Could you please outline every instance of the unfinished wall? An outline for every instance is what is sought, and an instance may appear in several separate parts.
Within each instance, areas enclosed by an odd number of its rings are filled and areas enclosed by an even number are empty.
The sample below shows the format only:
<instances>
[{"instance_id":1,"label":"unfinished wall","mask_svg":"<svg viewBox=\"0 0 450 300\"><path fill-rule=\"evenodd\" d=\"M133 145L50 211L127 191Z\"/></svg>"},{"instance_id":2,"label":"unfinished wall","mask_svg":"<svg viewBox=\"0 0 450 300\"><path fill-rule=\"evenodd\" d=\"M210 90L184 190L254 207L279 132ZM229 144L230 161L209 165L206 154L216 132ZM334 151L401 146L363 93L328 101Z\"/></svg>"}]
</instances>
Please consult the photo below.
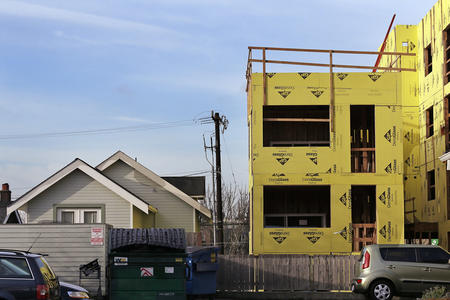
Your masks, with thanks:
<instances>
[{"instance_id":1,"label":"unfinished wall","mask_svg":"<svg viewBox=\"0 0 450 300\"><path fill-rule=\"evenodd\" d=\"M405 178L404 182L405 192L405 219L407 224L414 224L416 233L427 231L427 223L437 223L439 244L448 248L448 238L450 230L448 195L448 176L445 164L441 163L438 158L448 150L448 132L449 128L448 115L448 106L445 99L450 91L448 83L450 76L450 63L446 63L450 58L450 35L448 30L450 23L450 2L446 0L439 0L417 25L398 25L391 33L387 44L386 51L416 52L418 56L414 59L410 58L395 62L395 65L404 67L408 64L417 66L417 72L402 73L403 107ZM435 183L434 188L429 176L430 172L434 174ZM393 62L384 58L383 65L388 65ZM434 189L434 197L430 197L430 189Z\"/></svg>"},{"instance_id":2,"label":"unfinished wall","mask_svg":"<svg viewBox=\"0 0 450 300\"><path fill-rule=\"evenodd\" d=\"M420 136L420 173L422 178L420 196L421 200L420 207L420 222L438 223L440 244L448 248L447 234L450 230L450 222L447 213L447 175L446 166L437 158L446 152L446 132L448 132L447 112L444 98L450 93L450 87L446 82L444 73L449 71L445 60L448 53L446 43L444 39L444 31L450 25L449 10L449 1L438 1L418 25L418 66L419 90L419 114ZM430 181L426 174L434 170L435 182L435 198L431 200L428 194ZM432 134L427 133L427 125L430 121L427 117L427 110L433 112L433 127ZM428 46L432 59L432 69L430 73L424 64L429 63L426 50Z\"/></svg>"},{"instance_id":3,"label":"unfinished wall","mask_svg":"<svg viewBox=\"0 0 450 300\"><path fill-rule=\"evenodd\" d=\"M335 253L352 251L352 204L351 189L352 185L376 185L376 226L378 243L403 243L403 179L402 98L401 80L399 73L334 73L335 95L335 132L330 132L329 145L295 144L288 146L263 146L264 129L262 74L254 73L252 77L249 95L251 95L250 126L250 146L251 228L251 243L250 250L253 254L272 253ZM329 227L313 228L301 225L297 228L268 228L264 226L264 186L302 186L305 185L325 185L330 187L330 200L331 214ZM267 105L273 106L304 105L321 105L328 106L330 102L329 73L267 73ZM369 134L375 141L375 161L372 173L351 173L352 162L351 145L352 137L350 119L350 105L373 105L375 124L375 130ZM307 122L326 122L326 120L318 120L309 115ZM368 134L364 133L358 138L365 138ZM292 121L284 119L275 121L284 122ZM297 118L296 122L305 122Z\"/></svg>"}]
</instances>

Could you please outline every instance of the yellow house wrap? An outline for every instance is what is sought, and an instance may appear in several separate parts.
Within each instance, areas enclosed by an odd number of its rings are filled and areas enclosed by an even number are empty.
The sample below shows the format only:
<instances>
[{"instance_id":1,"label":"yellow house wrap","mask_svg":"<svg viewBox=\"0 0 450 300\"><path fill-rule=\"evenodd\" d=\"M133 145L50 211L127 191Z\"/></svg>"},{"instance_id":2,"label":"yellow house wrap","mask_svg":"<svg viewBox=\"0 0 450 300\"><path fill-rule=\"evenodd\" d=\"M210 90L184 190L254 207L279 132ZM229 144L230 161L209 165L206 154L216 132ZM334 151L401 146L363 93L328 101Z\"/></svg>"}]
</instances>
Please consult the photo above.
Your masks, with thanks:
<instances>
[{"instance_id":1,"label":"yellow house wrap","mask_svg":"<svg viewBox=\"0 0 450 300\"><path fill-rule=\"evenodd\" d=\"M315 122L330 123L329 119L319 119L283 118L282 113L278 117L268 116L267 111L273 108L281 111L294 110L299 107L329 109L330 101L329 73L271 73L267 75L267 105L263 104L262 73L253 73L249 90L250 170L251 212L251 239L250 252L254 254L273 253L338 253L351 252L353 248L352 225L352 189L362 186L373 186L374 195L371 200L375 203L374 219L376 243L403 243L404 237L403 159L402 98L401 73L335 73L335 105L334 132L330 132L328 141L321 141L321 145L308 145L308 140L298 140L292 145L282 145L293 141L277 141L267 144L270 122L298 122ZM373 107L374 137L375 150L373 172L368 173L352 172L352 141L359 133L351 133L351 106ZM305 212L294 202L306 205L319 199L300 194L303 188L312 186L323 188L330 208L323 211ZM276 208L282 206L281 201L271 199L275 208L267 208L267 201L271 190L277 191L275 187L299 189L299 193L286 201L295 208L284 210ZM282 131L277 131L276 136L283 136ZM314 223L321 226L311 226L307 222ZM360 138L370 138L361 134Z\"/></svg>"},{"instance_id":2,"label":"yellow house wrap","mask_svg":"<svg viewBox=\"0 0 450 300\"><path fill-rule=\"evenodd\" d=\"M381 64L399 66L409 64L415 64L418 72L402 73L403 91L411 91L404 99L404 113L403 117L405 134L404 145L405 173L404 181L405 195L405 209L406 237L408 242L422 242L426 240L431 240L448 249L450 236L450 206L448 189L449 175L445 163L438 158L449 151L449 119L448 100L450 89L448 82L450 78L450 37L449 33L450 17L450 2L446 0L437 2L417 25L399 25L390 33L386 51L417 52L417 58L407 61L391 61L384 59Z\"/></svg>"},{"instance_id":3,"label":"yellow house wrap","mask_svg":"<svg viewBox=\"0 0 450 300\"><path fill-rule=\"evenodd\" d=\"M249 61L263 62L263 74L247 72L251 212L250 252L254 254L273 253L334 253L355 251L366 243L436 243L448 249L450 240L450 195L448 191L450 176L446 163L450 158L450 36L450 0L439 0L417 25L398 25L389 33L384 52L411 53L416 56L394 55L383 55L379 66L384 69L374 73L334 73L331 81L328 73L267 73L265 63L275 63L265 57L267 50L286 50L279 48L255 48L263 51L262 59ZM409 72L397 72L400 68Z\"/></svg>"}]
</instances>

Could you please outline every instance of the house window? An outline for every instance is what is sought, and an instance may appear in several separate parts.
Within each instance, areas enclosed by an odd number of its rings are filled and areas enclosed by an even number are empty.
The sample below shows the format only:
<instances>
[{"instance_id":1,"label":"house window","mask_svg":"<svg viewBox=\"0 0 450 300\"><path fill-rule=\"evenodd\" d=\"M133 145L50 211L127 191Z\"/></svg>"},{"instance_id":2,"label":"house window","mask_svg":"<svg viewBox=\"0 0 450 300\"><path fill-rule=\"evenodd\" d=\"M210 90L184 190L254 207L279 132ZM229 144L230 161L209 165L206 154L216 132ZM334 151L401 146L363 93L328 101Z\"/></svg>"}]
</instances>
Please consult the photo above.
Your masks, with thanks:
<instances>
[{"instance_id":1,"label":"house window","mask_svg":"<svg viewBox=\"0 0 450 300\"><path fill-rule=\"evenodd\" d=\"M434 170L432 170L427 172L427 176L428 194L428 201L436 199L435 198L435 174Z\"/></svg>"},{"instance_id":2,"label":"house window","mask_svg":"<svg viewBox=\"0 0 450 300\"><path fill-rule=\"evenodd\" d=\"M59 223L72 224L89 224L100 223L102 222L101 217L101 208L57 208L57 220Z\"/></svg>"},{"instance_id":3,"label":"house window","mask_svg":"<svg viewBox=\"0 0 450 300\"><path fill-rule=\"evenodd\" d=\"M431 42L424 50L424 58L425 76L426 76L432 72L432 59Z\"/></svg>"},{"instance_id":4,"label":"house window","mask_svg":"<svg viewBox=\"0 0 450 300\"><path fill-rule=\"evenodd\" d=\"M426 136L427 138L433 136L434 132L433 121L434 123L433 114L433 106L430 107L430 108L426 110Z\"/></svg>"},{"instance_id":5,"label":"house window","mask_svg":"<svg viewBox=\"0 0 450 300\"><path fill-rule=\"evenodd\" d=\"M282 105L284 106L263 106L263 147L306 147L317 146L330 147L330 130L329 105L322 105L310 106L306 105L298 106Z\"/></svg>"},{"instance_id":6,"label":"house window","mask_svg":"<svg viewBox=\"0 0 450 300\"><path fill-rule=\"evenodd\" d=\"M269 228L300 227L330 227L330 186L264 186L264 227Z\"/></svg>"}]
</instances>

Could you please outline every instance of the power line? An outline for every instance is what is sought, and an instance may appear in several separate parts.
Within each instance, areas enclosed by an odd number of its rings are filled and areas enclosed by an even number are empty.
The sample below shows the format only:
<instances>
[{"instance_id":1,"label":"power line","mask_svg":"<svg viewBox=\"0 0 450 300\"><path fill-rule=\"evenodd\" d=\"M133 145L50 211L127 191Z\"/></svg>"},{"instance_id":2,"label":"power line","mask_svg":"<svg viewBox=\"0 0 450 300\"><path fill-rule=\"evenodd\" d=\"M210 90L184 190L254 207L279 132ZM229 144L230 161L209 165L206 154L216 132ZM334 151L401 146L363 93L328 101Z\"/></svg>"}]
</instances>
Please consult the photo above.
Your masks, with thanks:
<instances>
[{"instance_id":1,"label":"power line","mask_svg":"<svg viewBox=\"0 0 450 300\"><path fill-rule=\"evenodd\" d=\"M189 171L177 173L161 174L159 175L162 176L166 177L175 176L189 176L198 175L202 174L211 173L211 170L200 170L198 171Z\"/></svg>"},{"instance_id":2,"label":"power line","mask_svg":"<svg viewBox=\"0 0 450 300\"><path fill-rule=\"evenodd\" d=\"M150 130L168 128L176 127L189 126L196 125L196 120L194 119L192 120L182 120L178 121L157 123L135 126L108 128L87 130L73 131L45 132L47 133L22 134L10 135L0 135L0 140L9 140L23 139L44 138L56 137L79 136L90 135L109 134L113 134L117 133Z\"/></svg>"}]
</instances>

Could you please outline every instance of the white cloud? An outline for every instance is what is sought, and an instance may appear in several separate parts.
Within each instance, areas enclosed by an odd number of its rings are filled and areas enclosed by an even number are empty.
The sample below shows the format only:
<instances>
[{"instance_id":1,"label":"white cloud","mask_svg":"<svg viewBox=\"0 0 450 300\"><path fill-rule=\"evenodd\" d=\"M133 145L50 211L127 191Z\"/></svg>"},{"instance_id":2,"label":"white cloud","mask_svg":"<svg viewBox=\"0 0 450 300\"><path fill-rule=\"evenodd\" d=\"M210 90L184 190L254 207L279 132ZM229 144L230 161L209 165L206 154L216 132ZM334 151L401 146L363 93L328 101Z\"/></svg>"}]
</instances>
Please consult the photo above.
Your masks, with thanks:
<instances>
[{"instance_id":1,"label":"white cloud","mask_svg":"<svg viewBox=\"0 0 450 300\"><path fill-rule=\"evenodd\" d=\"M0 14L18 17L22 17L43 19L73 23L81 25L97 27L116 30L137 31L150 33L179 35L179 33L173 30L162 27L149 24L126 20L86 13L67 10L65 9L55 8L39 5L20 2L16 1L2 0L0 3Z\"/></svg>"}]
</instances>

